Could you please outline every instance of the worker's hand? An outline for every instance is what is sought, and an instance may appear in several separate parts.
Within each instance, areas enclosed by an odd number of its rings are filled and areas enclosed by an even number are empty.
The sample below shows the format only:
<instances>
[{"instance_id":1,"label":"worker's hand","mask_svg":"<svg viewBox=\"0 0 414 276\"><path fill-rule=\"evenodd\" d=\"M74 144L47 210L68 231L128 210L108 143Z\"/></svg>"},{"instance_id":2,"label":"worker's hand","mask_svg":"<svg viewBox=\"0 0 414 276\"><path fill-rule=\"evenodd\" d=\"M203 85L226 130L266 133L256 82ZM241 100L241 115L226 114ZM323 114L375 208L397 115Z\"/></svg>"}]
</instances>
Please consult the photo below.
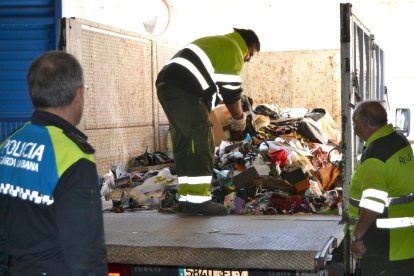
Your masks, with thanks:
<instances>
[{"instance_id":1,"label":"worker's hand","mask_svg":"<svg viewBox=\"0 0 414 276\"><path fill-rule=\"evenodd\" d=\"M364 255L366 251L366 248L362 240L358 240L358 241L353 242L351 248L352 253L355 259L362 257L363 253Z\"/></svg>"},{"instance_id":2,"label":"worker's hand","mask_svg":"<svg viewBox=\"0 0 414 276\"><path fill-rule=\"evenodd\" d=\"M243 117L240 119L236 119L232 118L230 121L231 126L231 130L236 131L240 131L240 132L245 130L246 126L246 115L243 111Z\"/></svg>"}]
</instances>

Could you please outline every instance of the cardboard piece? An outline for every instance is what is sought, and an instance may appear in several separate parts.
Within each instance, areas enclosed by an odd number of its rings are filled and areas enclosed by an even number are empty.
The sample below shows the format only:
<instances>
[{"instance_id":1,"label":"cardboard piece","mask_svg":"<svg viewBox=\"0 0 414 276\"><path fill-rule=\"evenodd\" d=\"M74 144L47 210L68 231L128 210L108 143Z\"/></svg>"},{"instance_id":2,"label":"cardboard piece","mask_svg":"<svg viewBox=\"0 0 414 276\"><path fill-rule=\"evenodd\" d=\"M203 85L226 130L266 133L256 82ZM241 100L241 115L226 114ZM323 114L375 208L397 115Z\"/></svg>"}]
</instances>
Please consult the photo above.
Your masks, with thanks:
<instances>
[{"instance_id":1,"label":"cardboard piece","mask_svg":"<svg viewBox=\"0 0 414 276\"><path fill-rule=\"evenodd\" d=\"M254 187L256 186L255 181L257 179L260 177L257 171L254 167L250 167L239 174L233 177L233 183L238 189L248 187Z\"/></svg>"},{"instance_id":2,"label":"cardboard piece","mask_svg":"<svg viewBox=\"0 0 414 276\"><path fill-rule=\"evenodd\" d=\"M278 178L271 176L266 176L260 178L255 181L256 185L256 187L260 187L263 189L270 190L272 191L277 190L289 193L294 193L295 189L293 185L287 181L280 178Z\"/></svg>"},{"instance_id":3,"label":"cardboard piece","mask_svg":"<svg viewBox=\"0 0 414 276\"><path fill-rule=\"evenodd\" d=\"M229 126L230 124L230 120L232 117L230 112L224 104L218 104L210 113L210 120L212 124L213 135L214 137L215 142L215 146L220 146L222 140L228 140L229 138L229 133L224 128Z\"/></svg>"},{"instance_id":4,"label":"cardboard piece","mask_svg":"<svg viewBox=\"0 0 414 276\"><path fill-rule=\"evenodd\" d=\"M294 188L294 189L297 194L301 194L309 188L310 184L309 180L306 176L301 168L300 167L290 171L285 171L281 173L281 177L286 180L295 187Z\"/></svg>"}]
</instances>

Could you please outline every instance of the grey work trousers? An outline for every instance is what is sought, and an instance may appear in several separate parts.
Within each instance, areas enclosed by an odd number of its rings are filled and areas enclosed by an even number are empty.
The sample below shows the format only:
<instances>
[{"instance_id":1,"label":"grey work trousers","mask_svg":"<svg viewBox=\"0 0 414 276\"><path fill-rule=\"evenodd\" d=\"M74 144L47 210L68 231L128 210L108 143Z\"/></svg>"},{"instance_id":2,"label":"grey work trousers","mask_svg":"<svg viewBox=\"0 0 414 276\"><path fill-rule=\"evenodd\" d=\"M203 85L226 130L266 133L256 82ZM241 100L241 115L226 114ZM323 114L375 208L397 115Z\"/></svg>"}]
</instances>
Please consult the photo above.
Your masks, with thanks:
<instances>
[{"instance_id":1,"label":"grey work trousers","mask_svg":"<svg viewBox=\"0 0 414 276\"><path fill-rule=\"evenodd\" d=\"M180 88L166 84L157 86L157 96L169 121L173 147L173 154L176 166L177 176L211 176L213 171L214 153L215 148L208 108L202 98Z\"/></svg>"}]
</instances>

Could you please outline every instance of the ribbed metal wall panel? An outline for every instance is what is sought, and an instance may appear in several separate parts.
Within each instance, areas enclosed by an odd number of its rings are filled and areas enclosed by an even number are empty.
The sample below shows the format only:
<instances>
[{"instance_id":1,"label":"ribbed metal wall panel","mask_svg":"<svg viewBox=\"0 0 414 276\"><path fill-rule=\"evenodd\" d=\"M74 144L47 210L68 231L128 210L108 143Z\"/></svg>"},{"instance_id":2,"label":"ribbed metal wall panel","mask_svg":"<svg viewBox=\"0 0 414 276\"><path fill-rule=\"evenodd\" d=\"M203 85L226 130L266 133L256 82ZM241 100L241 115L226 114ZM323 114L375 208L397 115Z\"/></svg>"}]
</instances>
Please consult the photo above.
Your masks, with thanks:
<instances>
[{"instance_id":1,"label":"ribbed metal wall panel","mask_svg":"<svg viewBox=\"0 0 414 276\"><path fill-rule=\"evenodd\" d=\"M0 0L0 141L3 141L7 135L17 127L29 120L32 110L31 103L27 91L26 77L27 71L33 59L46 51L57 49L58 45L58 26L61 15L62 0Z\"/></svg>"}]
</instances>

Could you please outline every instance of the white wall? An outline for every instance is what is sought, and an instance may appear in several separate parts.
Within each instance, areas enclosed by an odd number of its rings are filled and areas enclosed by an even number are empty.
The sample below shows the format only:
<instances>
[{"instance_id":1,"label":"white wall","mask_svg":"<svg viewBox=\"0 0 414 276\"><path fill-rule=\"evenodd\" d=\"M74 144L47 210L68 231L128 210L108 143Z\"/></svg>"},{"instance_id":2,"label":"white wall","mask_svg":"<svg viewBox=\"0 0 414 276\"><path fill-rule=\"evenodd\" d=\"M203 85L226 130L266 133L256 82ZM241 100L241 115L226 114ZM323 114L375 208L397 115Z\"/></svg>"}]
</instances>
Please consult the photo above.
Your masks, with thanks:
<instances>
[{"instance_id":1,"label":"white wall","mask_svg":"<svg viewBox=\"0 0 414 276\"><path fill-rule=\"evenodd\" d=\"M264 51L333 48L339 48L339 0L287 0L283 1L277 0L168 0L171 7L171 15L169 28L159 37L185 44L201 36L226 33L232 31L232 27L247 28L255 30L261 41ZM162 2L160 0L63 0L63 15L67 17L79 17L119 27L141 33L146 33L141 22L154 11L154 2Z\"/></svg>"},{"instance_id":2,"label":"white wall","mask_svg":"<svg viewBox=\"0 0 414 276\"><path fill-rule=\"evenodd\" d=\"M171 8L170 24L164 33L159 37L175 41L183 45L200 36L226 33L232 31L232 27L247 28L253 29L258 35L262 44L262 50L268 51L327 49L339 48L339 13L339 3L346 1L329 0L178 0L168 0ZM376 41L385 50L385 79L390 95L390 101L392 105L406 101L406 96L414 86L414 56L411 45L411 37L414 24L414 0L358 0L352 2L354 11L375 35ZM161 6L161 0L63 0L63 15L67 17L79 17L140 33L147 33L141 22L155 15L162 16ZM404 94L404 97L396 97L396 94Z\"/></svg>"}]
</instances>

